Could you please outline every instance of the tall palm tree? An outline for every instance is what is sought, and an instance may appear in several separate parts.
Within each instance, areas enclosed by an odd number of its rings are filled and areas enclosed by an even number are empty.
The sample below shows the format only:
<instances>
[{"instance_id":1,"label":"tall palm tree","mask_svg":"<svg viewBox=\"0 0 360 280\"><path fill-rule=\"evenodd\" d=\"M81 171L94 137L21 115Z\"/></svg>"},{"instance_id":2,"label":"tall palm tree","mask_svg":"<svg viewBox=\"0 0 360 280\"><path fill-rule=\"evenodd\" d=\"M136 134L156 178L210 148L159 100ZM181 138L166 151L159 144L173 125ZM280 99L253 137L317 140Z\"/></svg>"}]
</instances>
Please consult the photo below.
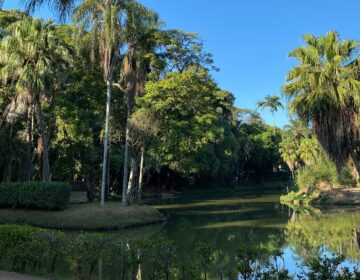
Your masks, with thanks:
<instances>
[{"instance_id":1,"label":"tall palm tree","mask_svg":"<svg viewBox=\"0 0 360 280\"><path fill-rule=\"evenodd\" d=\"M139 180L141 185L142 177L142 166L144 153L141 151L140 167L135 149L129 152L131 144L137 141L132 137L131 128L130 122L134 109L135 102L135 97L140 96L144 93L145 85L150 67L151 59L154 55L155 49L157 44L156 39L157 30L159 23L158 14L148 9L136 1L132 1L128 3L126 11L127 19L125 27L125 40L128 47L128 50L123 60L120 85L123 84L123 91L125 92L127 107L127 117L125 147L124 162L123 185L123 195L122 204L126 206L134 202L134 186L137 174L139 174ZM130 162L130 157L133 158L131 166ZM129 165L131 170L129 176Z\"/></svg>"},{"instance_id":2,"label":"tall palm tree","mask_svg":"<svg viewBox=\"0 0 360 280\"><path fill-rule=\"evenodd\" d=\"M35 105L43 149L43 181L46 182L50 181L50 170L48 154L48 142L45 123L42 106L42 101L48 92L53 89L54 85L62 70L66 68L70 59L70 53L68 48L62 37L58 33L55 26L50 21L44 22L38 19L25 18L10 25L6 30L7 35L0 45L0 64L2 64L0 75L5 83L10 80L15 82L16 90L25 97L29 106Z\"/></svg>"},{"instance_id":3,"label":"tall palm tree","mask_svg":"<svg viewBox=\"0 0 360 280\"><path fill-rule=\"evenodd\" d=\"M304 123L310 123L320 144L335 163L339 172L350 159L355 167L356 178L359 178L360 166L359 144L360 134L360 126L359 109L360 104L359 59L357 55L360 46L360 42L352 40L340 40L337 32L332 31L323 36L303 35L305 45L294 50L290 53L290 57L296 58L299 64L291 69L287 76L287 82L283 88L284 93L290 100L289 108L291 112L296 114Z\"/></svg>"},{"instance_id":4,"label":"tall palm tree","mask_svg":"<svg viewBox=\"0 0 360 280\"><path fill-rule=\"evenodd\" d=\"M273 119L273 130L274 136L276 132L275 119L275 112L277 112L279 108L283 109L284 108L280 100L280 97L267 95L264 99L263 101L259 101L257 102L257 106L262 109L269 108L270 113L271 112Z\"/></svg>"},{"instance_id":5,"label":"tall palm tree","mask_svg":"<svg viewBox=\"0 0 360 280\"><path fill-rule=\"evenodd\" d=\"M100 61L103 73L103 77L106 84L107 91L106 92L106 110L104 138L104 147L102 171L101 192L101 206L104 206L106 182L109 145L108 135L110 114L111 93L112 89L114 76L120 61L121 55L120 51L123 43L123 28L124 10L128 1L124 0L85 0L74 10L74 21L82 27L82 30L89 32L93 39L92 41L97 44L97 47L99 51Z\"/></svg>"}]
</instances>

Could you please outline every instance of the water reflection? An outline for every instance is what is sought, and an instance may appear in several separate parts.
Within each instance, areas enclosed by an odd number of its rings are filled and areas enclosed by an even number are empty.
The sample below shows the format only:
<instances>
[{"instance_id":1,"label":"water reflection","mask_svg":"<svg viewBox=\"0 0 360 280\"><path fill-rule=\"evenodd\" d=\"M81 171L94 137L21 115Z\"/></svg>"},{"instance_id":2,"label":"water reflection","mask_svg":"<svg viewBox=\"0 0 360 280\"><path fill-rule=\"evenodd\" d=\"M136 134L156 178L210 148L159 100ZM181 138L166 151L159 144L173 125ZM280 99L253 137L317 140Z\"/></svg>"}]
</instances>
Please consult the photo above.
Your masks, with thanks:
<instances>
[{"instance_id":1,"label":"water reflection","mask_svg":"<svg viewBox=\"0 0 360 280\"><path fill-rule=\"evenodd\" d=\"M168 201L153 202L169 219L166 224L126 231L99 234L67 233L52 231L40 231L32 234L33 229L23 229L21 238L11 239L12 234L0 232L0 269L21 271L46 275L54 275L59 279L149 279L204 279L204 274L209 279L238 279L240 267L246 267L244 252L256 257L256 262L251 264L261 267L270 261L279 270L285 267L293 273L299 272L298 266L315 256L332 253L340 253L347 256L347 265L355 266L360 259L360 254L357 229L360 223L360 215L357 208L338 208L334 210L320 209L292 209L280 204L278 195L269 195L228 197L211 196L204 199L197 197L172 199Z\"/></svg>"},{"instance_id":2,"label":"water reflection","mask_svg":"<svg viewBox=\"0 0 360 280\"><path fill-rule=\"evenodd\" d=\"M330 211L323 209L322 211L318 210L314 212L296 213L288 223L286 227L286 241L293 247L295 252L304 259L322 254L327 251L334 253L345 255L350 261L357 262L360 260L360 254L358 238L358 230L360 223L360 215L357 208L338 208Z\"/></svg>"}]
</instances>

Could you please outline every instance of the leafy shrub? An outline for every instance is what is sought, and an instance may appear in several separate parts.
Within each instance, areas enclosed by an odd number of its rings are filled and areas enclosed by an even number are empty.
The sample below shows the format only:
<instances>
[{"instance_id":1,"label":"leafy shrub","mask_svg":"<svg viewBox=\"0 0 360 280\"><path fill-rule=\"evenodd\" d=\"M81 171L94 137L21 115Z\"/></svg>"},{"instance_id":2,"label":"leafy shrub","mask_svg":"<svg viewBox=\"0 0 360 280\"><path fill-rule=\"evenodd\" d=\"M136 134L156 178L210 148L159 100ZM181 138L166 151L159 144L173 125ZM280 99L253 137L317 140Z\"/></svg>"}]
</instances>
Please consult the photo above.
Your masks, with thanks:
<instances>
[{"instance_id":1,"label":"leafy shrub","mask_svg":"<svg viewBox=\"0 0 360 280\"><path fill-rule=\"evenodd\" d=\"M63 246L65 238L64 234L61 232L35 228L30 226L8 225L0 225L0 262L8 260L11 265L11 270L19 271L25 271L26 267L29 266L34 270L41 267L43 265L49 266L51 271L55 271L55 265L59 258L63 256Z\"/></svg>"},{"instance_id":2,"label":"leafy shrub","mask_svg":"<svg viewBox=\"0 0 360 280\"><path fill-rule=\"evenodd\" d=\"M18 203L18 194L21 184L22 183L1 183L0 186L0 207L4 208L13 207L17 205Z\"/></svg>"},{"instance_id":3,"label":"leafy shrub","mask_svg":"<svg viewBox=\"0 0 360 280\"><path fill-rule=\"evenodd\" d=\"M301 169L297 172L296 179L296 183L300 190L304 192L311 192L321 183L326 183L332 186L337 183L337 178L336 169L333 163L325 160L323 161L319 161L315 164L311 166L307 166Z\"/></svg>"},{"instance_id":4,"label":"leafy shrub","mask_svg":"<svg viewBox=\"0 0 360 280\"><path fill-rule=\"evenodd\" d=\"M356 182L357 183L349 167L345 167L342 171L340 175L339 176L339 182L341 185L348 186L356 186Z\"/></svg>"},{"instance_id":5,"label":"leafy shrub","mask_svg":"<svg viewBox=\"0 0 360 280\"><path fill-rule=\"evenodd\" d=\"M108 240L104 234L98 233L86 234L88 233L81 233L76 235L67 243L65 247L66 251L66 260L70 265L72 269L80 279L84 271L88 271L90 279L100 259L102 259L109 255L108 249L111 248L111 240Z\"/></svg>"},{"instance_id":6,"label":"leafy shrub","mask_svg":"<svg viewBox=\"0 0 360 280\"><path fill-rule=\"evenodd\" d=\"M62 182L52 182L48 183L38 182L28 182L24 183L4 183L0 184L0 207L20 207L52 210L63 209L67 204L69 200L71 192L71 188L69 184Z\"/></svg>"}]
</instances>

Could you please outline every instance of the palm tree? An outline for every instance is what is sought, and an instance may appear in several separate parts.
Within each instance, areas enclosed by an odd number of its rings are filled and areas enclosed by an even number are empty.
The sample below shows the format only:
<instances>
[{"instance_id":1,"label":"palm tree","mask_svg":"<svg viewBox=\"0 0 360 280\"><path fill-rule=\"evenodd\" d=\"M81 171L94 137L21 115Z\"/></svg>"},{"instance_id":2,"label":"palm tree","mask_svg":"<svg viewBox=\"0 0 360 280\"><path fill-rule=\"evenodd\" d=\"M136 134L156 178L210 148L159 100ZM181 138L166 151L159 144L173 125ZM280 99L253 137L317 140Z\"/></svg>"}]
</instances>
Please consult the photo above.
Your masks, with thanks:
<instances>
[{"instance_id":1,"label":"palm tree","mask_svg":"<svg viewBox=\"0 0 360 280\"><path fill-rule=\"evenodd\" d=\"M1 77L5 83L10 80L15 82L16 90L23 95L27 102L28 106L35 105L43 149L42 155L43 159L43 181L46 182L50 181L50 170L48 154L48 142L45 123L42 106L42 100L46 93L53 89L55 83L60 74L60 70L64 70L67 66L70 59L69 50L63 39L58 33L55 26L49 21L45 22L38 19L25 18L12 24L6 30L7 35L0 45L0 64L2 64L1 73Z\"/></svg>"},{"instance_id":2,"label":"palm tree","mask_svg":"<svg viewBox=\"0 0 360 280\"><path fill-rule=\"evenodd\" d=\"M280 108L282 109L284 108L280 100L280 97L267 95L264 100L265 101L259 101L257 102L257 106L262 109L269 108L270 113L271 112L273 119L273 130L274 136L276 132L275 119L275 112L277 112L279 107Z\"/></svg>"},{"instance_id":3,"label":"palm tree","mask_svg":"<svg viewBox=\"0 0 360 280\"><path fill-rule=\"evenodd\" d=\"M120 61L120 52L123 40L123 16L126 0L85 0L74 10L74 21L80 25L81 30L89 32L94 43L96 43L99 51L100 61L103 73L103 77L106 84L107 91L106 92L106 110L104 138L104 147L102 171L101 192L101 206L104 206L107 170L108 163L109 139L108 133L109 129L111 94L114 76ZM84 28L90 28L87 30Z\"/></svg>"},{"instance_id":4,"label":"palm tree","mask_svg":"<svg viewBox=\"0 0 360 280\"><path fill-rule=\"evenodd\" d=\"M132 133L130 125L135 103L135 97L143 95L145 90L145 85L150 67L151 61L154 56L156 45L156 39L157 29L159 22L157 13L152 11L135 1L128 3L126 11L127 19L125 27L125 38L128 48L128 50L123 60L122 67L121 80L119 84L123 84L122 90L125 92L127 107L127 117L125 145L124 164L123 183L122 204L126 206L132 203L136 198L133 194L135 189L134 186L136 177L139 173L139 184L142 184L142 172L143 168L144 150L141 151L140 162L139 167L139 157L136 155L135 146L130 144L136 141L132 136L137 134ZM132 164L130 164L130 152L132 152ZM129 176L129 165L131 170ZM137 189L142 188L139 185Z\"/></svg>"},{"instance_id":5,"label":"palm tree","mask_svg":"<svg viewBox=\"0 0 360 280\"><path fill-rule=\"evenodd\" d=\"M25 2L26 10L27 10L31 12L35 10L38 6L42 5L45 2L49 4L55 10L56 10L61 19L64 19L67 14L71 11L75 4L76 0L23 0L24 4ZM0 0L0 7L1 9L1 4L3 0Z\"/></svg>"},{"instance_id":6,"label":"palm tree","mask_svg":"<svg viewBox=\"0 0 360 280\"><path fill-rule=\"evenodd\" d=\"M291 172L292 178L295 179L295 171L297 167L299 164L298 145L299 144L294 141L289 137L284 137L280 143L279 146L279 151L282 158L288 166L288 167Z\"/></svg>"},{"instance_id":7,"label":"palm tree","mask_svg":"<svg viewBox=\"0 0 360 280\"><path fill-rule=\"evenodd\" d=\"M338 33L333 31L323 36L304 35L305 46L297 48L290 53L290 57L296 58L300 63L287 74L287 82L283 88L284 93L290 100L289 108L291 112L296 114L304 123L310 123L320 144L335 163L339 173L350 158L355 167L356 177L359 178L360 166L359 148L360 126L359 112L360 98L359 92L360 84L358 77L359 71L359 59L356 54L359 49L360 42L352 40L340 41Z\"/></svg>"}]
</instances>

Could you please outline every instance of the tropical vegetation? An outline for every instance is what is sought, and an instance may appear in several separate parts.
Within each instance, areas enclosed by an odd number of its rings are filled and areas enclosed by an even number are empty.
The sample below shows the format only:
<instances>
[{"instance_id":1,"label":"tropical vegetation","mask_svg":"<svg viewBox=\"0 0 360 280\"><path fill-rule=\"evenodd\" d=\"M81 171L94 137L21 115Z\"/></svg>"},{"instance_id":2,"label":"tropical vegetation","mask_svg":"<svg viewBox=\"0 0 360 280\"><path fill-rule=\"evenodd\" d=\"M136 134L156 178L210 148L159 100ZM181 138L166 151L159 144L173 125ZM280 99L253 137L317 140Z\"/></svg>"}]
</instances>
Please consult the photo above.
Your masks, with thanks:
<instances>
[{"instance_id":1,"label":"tropical vegetation","mask_svg":"<svg viewBox=\"0 0 360 280\"><path fill-rule=\"evenodd\" d=\"M112 197L122 197L122 204L126 206L141 202L141 193L154 187L170 190L193 186L210 187L215 185L232 186L243 180L286 179L288 175L287 168L279 155L280 130L265 124L259 115L252 110L236 108L233 94L220 88L210 73L217 70L211 54L205 51L198 34L166 29L157 14L135 1L89 1L74 6L72 1L53 1L59 12L59 16L73 16L71 24L60 24L33 18L24 11L0 11L1 49L1 85L0 104L1 112L0 181L6 182L19 181L84 181L104 206L104 201ZM283 106L277 97L262 106L270 106L272 113ZM29 10L36 8L43 1L27 1Z\"/></svg>"}]
</instances>

